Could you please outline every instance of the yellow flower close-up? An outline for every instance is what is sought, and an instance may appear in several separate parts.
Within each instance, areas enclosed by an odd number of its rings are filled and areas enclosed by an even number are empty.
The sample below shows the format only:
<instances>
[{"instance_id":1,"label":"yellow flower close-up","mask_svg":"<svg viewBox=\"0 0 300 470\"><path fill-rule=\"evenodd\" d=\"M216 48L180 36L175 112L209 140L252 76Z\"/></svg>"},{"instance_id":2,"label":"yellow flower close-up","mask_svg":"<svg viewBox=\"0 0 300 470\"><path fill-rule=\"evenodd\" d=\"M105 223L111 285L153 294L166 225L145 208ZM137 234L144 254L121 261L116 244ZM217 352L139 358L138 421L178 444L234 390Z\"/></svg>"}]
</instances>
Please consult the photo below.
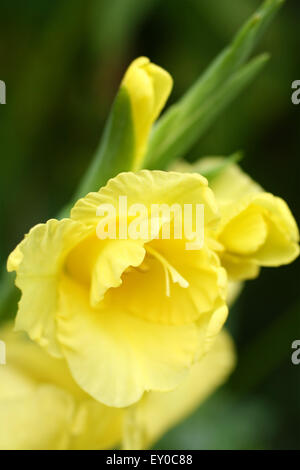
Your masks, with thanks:
<instances>
[{"instance_id":1,"label":"yellow flower close-up","mask_svg":"<svg viewBox=\"0 0 300 470\"><path fill-rule=\"evenodd\" d=\"M272 272L263 269L289 265L300 255L297 204L300 198L297 183L298 166L295 115L290 109L298 104L300 82L290 72L297 69L287 50L292 43L292 5L269 36L268 51L255 55L255 49L286 0L259 0L259 6L238 29L238 24L251 7L249 0L203 2L111 0L79 2L37 2L20 9L13 1L9 7L0 6L4 27L0 31L4 46L0 95L1 198L0 335L0 450L100 450L100 464L128 464L136 468L141 464L198 464L190 450L299 447L295 437L297 398L289 392L294 386L296 366L300 364L300 341L297 337L300 302L298 284L299 264ZM252 84L266 66L266 75L257 88ZM225 47L205 66L219 42ZM127 451L158 449L142 455ZM268 73L269 51L275 56ZM291 81L291 97L286 93Z\"/></svg>"},{"instance_id":2,"label":"yellow flower close-up","mask_svg":"<svg viewBox=\"0 0 300 470\"><path fill-rule=\"evenodd\" d=\"M199 175L145 170L137 173L123 173L113 179L97 193L91 193L76 203L69 219L52 220L34 227L9 257L8 269L17 271L16 284L22 291L16 322L16 329L27 331L30 337L54 355L65 358L77 383L94 398L110 406L127 406L139 400L145 391L157 390L166 391L175 388L185 376L192 364L208 350L215 336L221 329L227 316L226 295L226 272L220 265L219 258L210 248L210 234L219 218L213 194L204 178ZM184 239L112 240L99 240L95 233L100 218L96 214L99 205L110 203L118 212L119 196L127 196L128 206L136 202L142 203L147 207L155 203L177 204L181 205L201 203L205 206L205 244L201 250L187 252Z\"/></svg>"}]
</instances>

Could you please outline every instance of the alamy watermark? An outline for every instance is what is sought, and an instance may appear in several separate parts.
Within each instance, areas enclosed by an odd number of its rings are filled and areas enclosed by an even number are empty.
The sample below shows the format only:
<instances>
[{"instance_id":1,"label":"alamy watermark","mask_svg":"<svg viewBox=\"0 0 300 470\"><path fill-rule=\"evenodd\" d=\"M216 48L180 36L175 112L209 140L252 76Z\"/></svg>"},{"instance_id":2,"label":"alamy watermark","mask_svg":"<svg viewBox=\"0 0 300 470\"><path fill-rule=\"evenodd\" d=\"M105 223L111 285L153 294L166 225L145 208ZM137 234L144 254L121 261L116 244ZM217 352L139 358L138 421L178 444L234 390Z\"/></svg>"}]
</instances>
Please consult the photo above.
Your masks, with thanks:
<instances>
[{"instance_id":1,"label":"alamy watermark","mask_svg":"<svg viewBox=\"0 0 300 470\"><path fill-rule=\"evenodd\" d=\"M0 80L0 104L6 104L6 86L4 81Z\"/></svg>"},{"instance_id":2,"label":"alamy watermark","mask_svg":"<svg viewBox=\"0 0 300 470\"><path fill-rule=\"evenodd\" d=\"M291 97L292 103L295 105L299 105L300 103L300 80L296 80L292 82L292 89L294 90Z\"/></svg>"},{"instance_id":3,"label":"alamy watermark","mask_svg":"<svg viewBox=\"0 0 300 470\"><path fill-rule=\"evenodd\" d=\"M291 347L294 351L291 356L291 360L294 365L299 365L300 363L300 340L294 340Z\"/></svg>"},{"instance_id":4,"label":"alamy watermark","mask_svg":"<svg viewBox=\"0 0 300 470\"><path fill-rule=\"evenodd\" d=\"M0 340L0 365L5 365L6 363L6 346L5 342Z\"/></svg>"},{"instance_id":5,"label":"alamy watermark","mask_svg":"<svg viewBox=\"0 0 300 470\"><path fill-rule=\"evenodd\" d=\"M109 239L127 240L125 239L138 240L169 239L184 240L186 250L198 250L202 248L204 243L204 205L202 204L158 204L155 203L148 206L141 203L128 204L127 196L119 196L118 203L118 209L112 204L102 204L97 208L96 215L101 218L96 229L97 237L102 240Z\"/></svg>"}]
</instances>

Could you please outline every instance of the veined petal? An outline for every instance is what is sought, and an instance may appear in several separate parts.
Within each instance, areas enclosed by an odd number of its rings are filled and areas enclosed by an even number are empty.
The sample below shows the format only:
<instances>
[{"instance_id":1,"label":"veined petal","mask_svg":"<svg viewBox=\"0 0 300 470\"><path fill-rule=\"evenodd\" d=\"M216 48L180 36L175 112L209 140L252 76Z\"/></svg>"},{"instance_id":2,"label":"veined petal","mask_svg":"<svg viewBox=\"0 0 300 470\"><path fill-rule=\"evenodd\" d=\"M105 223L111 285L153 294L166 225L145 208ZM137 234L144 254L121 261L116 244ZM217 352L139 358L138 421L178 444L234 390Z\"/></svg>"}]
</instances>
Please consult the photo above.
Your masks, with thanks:
<instances>
[{"instance_id":1,"label":"veined petal","mask_svg":"<svg viewBox=\"0 0 300 470\"><path fill-rule=\"evenodd\" d=\"M97 400L109 406L120 407L127 406L139 400L143 394L145 390L170 390L176 387L184 377L194 358L197 346L197 329L194 324L177 326L172 326L150 323L121 311L111 309L95 310L90 308L87 289L79 285L75 286L70 279L65 278L61 286L60 307L57 321L59 342L76 382L86 391Z\"/></svg>"}]
</instances>

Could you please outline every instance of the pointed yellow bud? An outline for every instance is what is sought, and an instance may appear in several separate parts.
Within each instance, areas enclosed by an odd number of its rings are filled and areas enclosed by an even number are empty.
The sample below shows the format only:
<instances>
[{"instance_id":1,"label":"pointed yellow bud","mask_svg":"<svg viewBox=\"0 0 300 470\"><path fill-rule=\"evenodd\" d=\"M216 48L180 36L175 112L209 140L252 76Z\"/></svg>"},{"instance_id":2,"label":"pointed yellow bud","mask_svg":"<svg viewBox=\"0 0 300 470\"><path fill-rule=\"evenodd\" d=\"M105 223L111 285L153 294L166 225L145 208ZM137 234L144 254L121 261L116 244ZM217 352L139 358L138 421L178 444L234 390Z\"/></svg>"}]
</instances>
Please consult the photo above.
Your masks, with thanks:
<instances>
[{"instance_id":1,"label":"pointed yellow bud","mask_svg":"<svg viewBox=\"0 0 300 470\"><path fill-rule=\"evenodd\" d=\"M169 73L162 68L150 62L149 58L141 57L132 62L127 71L122 82L122 86L125 87L130 99L132 110L132 114L135 136L135 169L141 168L142 164L142 159L146 150L148 138L153 124L158 117L168 98L172 89L173 80Z\"/></svg>"}]
</instances>

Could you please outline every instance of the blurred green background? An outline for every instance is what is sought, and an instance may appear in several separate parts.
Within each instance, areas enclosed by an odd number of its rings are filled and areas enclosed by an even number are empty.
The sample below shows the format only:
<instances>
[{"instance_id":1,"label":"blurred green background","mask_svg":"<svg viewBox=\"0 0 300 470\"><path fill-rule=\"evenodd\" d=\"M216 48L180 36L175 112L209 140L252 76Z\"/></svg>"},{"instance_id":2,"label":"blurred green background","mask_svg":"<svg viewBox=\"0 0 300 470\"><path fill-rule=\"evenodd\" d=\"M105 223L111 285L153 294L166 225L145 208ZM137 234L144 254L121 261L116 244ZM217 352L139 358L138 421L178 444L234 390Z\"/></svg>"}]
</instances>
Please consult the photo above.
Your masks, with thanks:
<instances>
[{"instance_id":1,"label":"blurred green background","mask_svg":"<svg viewBox=\"0 0 300 470\"><path fill-rule=\"evenodd\" d=\"M0 79L7 83L7 104L0 107L0 180L1 206L0 255L3 266L9 253L31 226L54 216L71 197L98 144L103 126L124 71L131 60L141 54L169 70L176 83L169 103L176 101L231 38L240 25L261 4L259 0L95 0L0 0ZM299 262L279 269L264 269L259 279L248 283L230 315L228 326L236 342L239 360L237 368L228 383L205 403L196 413L166 435L156 447L163 449L300 449L300 368L291 363L292 341L300 338L300 317ZM291 103L291 82L300 78L299 31L300 1L288 0L260 44L259 51L271 51L272 59L252 85L218 120L187 157L191 161L205 155L227 155L241 149L246 153L242 165L267 190L283 197L289 204L296 218L300 221L299 186L299 142L300 108Z\"/></svg>"}]
</instances>

